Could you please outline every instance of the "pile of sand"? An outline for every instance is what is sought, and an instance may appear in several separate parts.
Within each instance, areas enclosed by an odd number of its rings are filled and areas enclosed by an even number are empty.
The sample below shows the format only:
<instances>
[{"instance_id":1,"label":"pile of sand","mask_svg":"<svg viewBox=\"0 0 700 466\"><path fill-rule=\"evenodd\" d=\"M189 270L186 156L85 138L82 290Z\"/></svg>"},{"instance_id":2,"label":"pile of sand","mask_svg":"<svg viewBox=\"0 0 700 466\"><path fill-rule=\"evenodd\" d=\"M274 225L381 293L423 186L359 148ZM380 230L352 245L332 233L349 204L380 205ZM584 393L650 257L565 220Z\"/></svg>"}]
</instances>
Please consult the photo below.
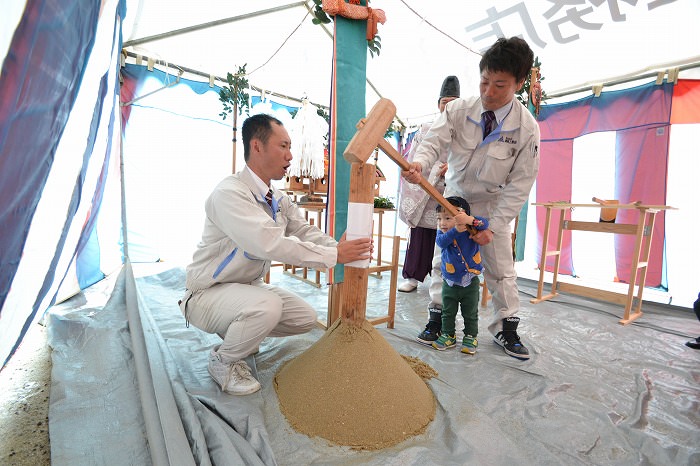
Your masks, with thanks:
<instances>
[{"instance_id":1,"label":"pile of sand","mask_svg":"<svg viewBox=\"0 0 700 466\"><path fill-rule=\"evenodd\" d=\"M422 433L435 416L435 399L433 393L405 359L394 350L369 322L365 321L359 326L345 324L339 319L321 338L304 353L284 365L277 374L274 381L282 412L295 430L312 437L318 436L337 444L363 449L380 449L396 444L409 437Z\"/></svg>"}]
</instances>

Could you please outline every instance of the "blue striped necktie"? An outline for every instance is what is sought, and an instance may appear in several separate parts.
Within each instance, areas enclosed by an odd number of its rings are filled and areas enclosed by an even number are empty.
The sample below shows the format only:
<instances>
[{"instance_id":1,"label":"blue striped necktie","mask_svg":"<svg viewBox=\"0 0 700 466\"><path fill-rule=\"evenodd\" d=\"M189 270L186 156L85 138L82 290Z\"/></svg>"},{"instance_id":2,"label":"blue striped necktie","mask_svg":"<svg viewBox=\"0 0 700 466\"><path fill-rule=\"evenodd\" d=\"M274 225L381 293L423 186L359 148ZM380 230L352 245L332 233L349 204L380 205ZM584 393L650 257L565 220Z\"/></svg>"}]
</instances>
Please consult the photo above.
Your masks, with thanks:
<instances>
[{"instance_id":1,"label":"blue striped necktie","mask_svg":"<svg viewBox=\"0 0 700 466\"><path fill-rule=\"evenodd\" d=\"M482 119L484 124L483 139L485 139L495 128L497 124L495 115L493 111L487 111L482 114Z\"/></svg>"}]
</instances>

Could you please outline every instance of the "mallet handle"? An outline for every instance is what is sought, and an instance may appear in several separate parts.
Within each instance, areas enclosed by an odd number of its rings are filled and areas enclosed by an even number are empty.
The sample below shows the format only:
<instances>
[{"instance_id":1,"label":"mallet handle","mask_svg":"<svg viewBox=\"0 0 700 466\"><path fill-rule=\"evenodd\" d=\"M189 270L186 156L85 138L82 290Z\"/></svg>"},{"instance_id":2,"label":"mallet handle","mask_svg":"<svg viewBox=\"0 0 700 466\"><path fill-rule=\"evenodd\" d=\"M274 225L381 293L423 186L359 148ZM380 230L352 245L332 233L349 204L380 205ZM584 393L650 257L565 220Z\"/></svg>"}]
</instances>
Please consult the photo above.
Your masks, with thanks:
<instances>
[{"instance_id":1,"label":"mallet handle","mask_svg":"<svg viewBox=\"0 0 700 466\"><path fill-rule=\"evenodd\" d=\"M457 208L445 199L440 192L421 175L421 177L418 183L424 191L439 203L448 212L454 216L458 213ZM378 147L390 158L396 163L405 171L410 170L410 165L385 139L381 138L378 143Z\"/></svg>"}]
</instances>

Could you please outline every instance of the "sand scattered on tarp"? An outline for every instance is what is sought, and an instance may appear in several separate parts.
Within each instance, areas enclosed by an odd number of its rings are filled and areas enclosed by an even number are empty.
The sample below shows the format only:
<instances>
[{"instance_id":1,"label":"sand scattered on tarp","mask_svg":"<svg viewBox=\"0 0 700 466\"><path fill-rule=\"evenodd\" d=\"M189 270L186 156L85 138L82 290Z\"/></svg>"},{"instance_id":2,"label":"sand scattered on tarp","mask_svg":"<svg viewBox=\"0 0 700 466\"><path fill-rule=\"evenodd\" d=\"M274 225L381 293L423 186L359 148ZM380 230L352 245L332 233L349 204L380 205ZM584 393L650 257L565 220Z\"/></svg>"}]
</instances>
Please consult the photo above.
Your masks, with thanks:
<instances>
[{"instance_id":1,"label":"sand scattered on tarp","mask_svg":"<svg viewBox=\"0 0 700 466\"><path fill-rule=\"evenodd\" d=\"M432 378L437 378L439 374L436 370L423 361L415 357L405 355L401 355L403 359L407 362L414 372L422 379L426 381Z\"/></svg>"},{"instance_id":2,"label":"sand scattered on tarp","mask_svg":"<svg viewBox=\"0 0 700 466\"><path fill-rule=\"evenodd\" d=\"M435 416L435 397L425 382L425 376L436 372L426 364L416 359L399 355L370 323L365 321L359 326L348 325L338 320L320 339L305 352L284 364L275 377L274 384L280 403L281 411L295 430L311 437L320 437L337 444L360 449L379 449L394 445L408 438L422 433Z\"/></svg>"}]
</instances>

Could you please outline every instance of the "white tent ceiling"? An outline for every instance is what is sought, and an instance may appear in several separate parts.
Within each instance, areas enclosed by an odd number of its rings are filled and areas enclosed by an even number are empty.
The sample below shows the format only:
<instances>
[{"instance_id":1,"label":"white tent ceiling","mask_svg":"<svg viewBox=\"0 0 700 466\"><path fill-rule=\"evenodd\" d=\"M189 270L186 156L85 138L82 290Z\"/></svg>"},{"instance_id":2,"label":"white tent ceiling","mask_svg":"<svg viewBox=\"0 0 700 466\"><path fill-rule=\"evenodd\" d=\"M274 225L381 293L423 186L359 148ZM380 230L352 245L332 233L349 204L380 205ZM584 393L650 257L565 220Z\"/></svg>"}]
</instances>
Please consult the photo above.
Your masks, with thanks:
<instances>
[{"instance_id":1,"label":"white tent ceiling","mask_svg":"<svg viewBox=\"0 0 700 466\"><path fill-rule=\"evenodd\" d=\"M368 79L367 104L369 109L380 95L396 102L398 116L408 124L417 122L436 111L436 99L441 81L446 75L455 74L461 79L463 94L477 93L479 51L493 42L497 35L520 35L528 41L543 64L544 88L550 94L584 84L700 61L696 20L700 15L700 3L696 0L612 0L538 1L494 0L487 2L457 2L450 0L372 0L369 6L385 10L387 22L378 28L383 50L378 57L368 58L367 75ZM308 9L313 7L313 1L272 0L238 1L127 0L127 16L122 29L127 51L220 77L246 63L250 83L258 88L296 98L306 95L315 103L327 105L329 99L333 42L323 27L312 24ZM222 24L201 29L192 27L216 21ZM168 34L185 28L194 28L192 32Z\"/></svg>"}]
</instances>

